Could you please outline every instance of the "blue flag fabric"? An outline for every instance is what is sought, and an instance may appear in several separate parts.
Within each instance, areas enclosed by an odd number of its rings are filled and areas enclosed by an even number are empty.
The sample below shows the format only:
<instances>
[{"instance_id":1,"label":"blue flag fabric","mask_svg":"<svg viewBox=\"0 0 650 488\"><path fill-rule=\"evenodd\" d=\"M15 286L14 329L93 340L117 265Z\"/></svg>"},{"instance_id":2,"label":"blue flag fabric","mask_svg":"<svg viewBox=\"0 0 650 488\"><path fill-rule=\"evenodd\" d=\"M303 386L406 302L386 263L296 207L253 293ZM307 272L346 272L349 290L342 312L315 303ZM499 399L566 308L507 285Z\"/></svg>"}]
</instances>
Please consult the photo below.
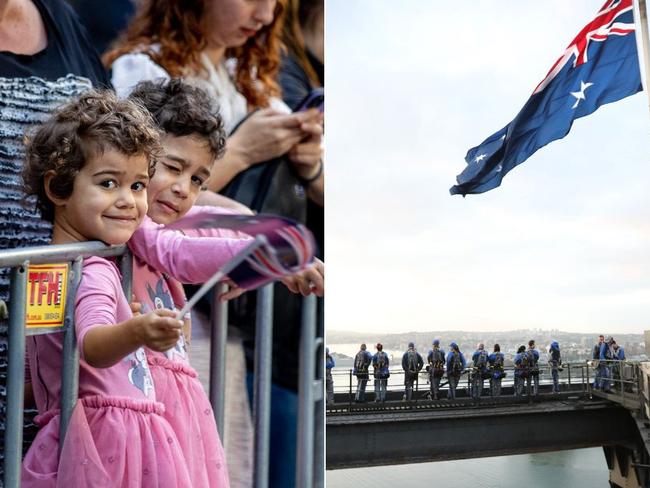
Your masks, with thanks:
<instances>
[{"instance_id":1,"label":"blue flag fabric","mask_svg":"<svg viewBox=\"0 0 650 488\"><path fill-rule=\"evenodd\" d=\"M524 161L540 148L553 141L564 137L569 131L575 119L591 114L601 105L616 101L639 92L642 88L635 35L632 0L608 0L594 19L575 38L538 86L522 109L512 122L477 146L469 150L465 158L467 166L457 178L457 184L450 189L450 193L463 195L483 193L499 186L505 174Z\"/></svg>"}]
</instances>

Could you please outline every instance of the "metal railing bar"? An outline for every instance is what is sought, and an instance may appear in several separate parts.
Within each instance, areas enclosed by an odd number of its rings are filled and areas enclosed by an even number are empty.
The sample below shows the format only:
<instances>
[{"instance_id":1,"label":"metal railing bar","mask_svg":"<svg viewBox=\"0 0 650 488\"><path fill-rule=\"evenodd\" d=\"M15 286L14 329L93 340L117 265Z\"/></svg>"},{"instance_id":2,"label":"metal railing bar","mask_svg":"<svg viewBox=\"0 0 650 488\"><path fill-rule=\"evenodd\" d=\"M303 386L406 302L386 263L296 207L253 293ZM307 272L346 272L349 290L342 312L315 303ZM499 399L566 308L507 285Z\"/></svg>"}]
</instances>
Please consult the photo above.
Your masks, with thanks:
<instances>
[{"instance_id":1,"label":"metal railing bar","mask_svg":"<svg viewBox=\"0 0 650 488\"><path fill-rule=\"evenodd\" d=\"M21 265L24 261L28 261L32 264L41 264L61 262L69 262L74 260L78 257L86 258L92 256L98 256L102 257L117 256L123 254L126 249L126 245L110 246L98 241L91 241L89 242L75 243L55 245L37 246L32 247L11 249L0 252L0 267L13 267Z\"/></svg>"},{"instance_id":2,"label":"metal railing bar","mask_svg":"<svg viewBox=\"0 0 650 488\"><path fill-rule=\"evenodd\" d=\"M24 368L25 360L25 336L23 330L26 317L27 271L29 263L24 260L11 270L10 281L10 293L8 343L12 346L8 348L7 387L6 396L7 406L5 419L6 423L4 449L4 487L9 488L16 488L20 487L23 429L24 384L25 376Z\"/></svg>"},{"instance_id":3,"label":"metal railing bar","mask_svg":"<svg viewBox=\"0 0 650 488\"><path fill-rule=\"evenodd\" d=\"M72 413L78 398L79 368L79 353L74 322L75 302L76 293L81 279L83 262L83 258L78 257L72 265L68 279L68 290L64 313L64 330L62 358L61 407L59 434L59 455L60 453Z\"/></svg>"},{"instance_id":4,"label":"metal railing bar","mask_svg":"<svg viewBox=\"0 0 650 488\"><path fill-rule=\"evenodd\" d=\"M224 283L220 283L215 286L211 315L210 356L209 397L214 412L215 420L221 439L225 439L225 426L224 422L225 414L226 365L226 354L228 323L228 304L219 300L218 296L228 290L228 286Z\"/></svg>"},{"instance_id":5,"label":"metal railing bar","mask_svg":"<svg viewBox=\"0 0 650 488\"><path fill-rule=\"evenodd\" d=\"M325 371L325 346L323 336L316 339L316 376L319 380L316 388L320 389L320 398L315 402L314 433L313 439L314 451L314 481L313 486L316 488L324 488L324 475L325 465L324 450L325 436L324 432L325 418L325 383L324 379Z\"/></svg>"},{"instance_id":6,"label":"metal railing bar","mask_svg":"<svg viewBox=\"0 0 650 488\"><path fill-rule=\"evenodd\" d=\"M254 488L267 488L269 471L271 386L272 350L273 318L273 282L259 289L257 293L257 307L255 341L254 384L254 403L253 410L254 432Z\"/></svg>"},{"instance_id":7,"label":"metal railing bar","mask_svg":"<svg viewBox=\"0 0 650 488\"><path fill-rule=\"evenodd\" d=\"M133 257L130 251L126 247L124 252L119 259L119 264L120 272L122 276L122 288L125 296L130 304L132 299L133 265Z\"/></svg>"},{"instance_id":8,"label":"metal railing bar","mask_svg":"<svg viewBox=\"0 0 650 488\"><path fill-rule=\"evenodd\" d=\"M296 488L313 488L313 447L312 436L314 425L314 389L313 385L315 374L315 346L316 324L316 296L310 295L302 300L302 317L299 356L299 393L298 416L298 428L296 470Z\"/></svg>"}]
</instances>

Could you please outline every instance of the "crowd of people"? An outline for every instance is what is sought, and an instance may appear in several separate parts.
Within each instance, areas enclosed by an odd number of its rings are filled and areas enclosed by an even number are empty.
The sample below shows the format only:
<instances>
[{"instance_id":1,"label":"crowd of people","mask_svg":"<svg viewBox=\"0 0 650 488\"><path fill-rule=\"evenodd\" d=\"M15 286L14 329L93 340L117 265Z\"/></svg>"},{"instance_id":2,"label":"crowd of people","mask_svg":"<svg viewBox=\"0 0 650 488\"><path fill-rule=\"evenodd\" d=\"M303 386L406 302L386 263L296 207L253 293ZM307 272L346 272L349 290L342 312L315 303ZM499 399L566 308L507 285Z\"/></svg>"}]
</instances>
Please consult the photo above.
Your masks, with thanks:
<instances>
[{"instance_id":1,"label":"crowd of people","mask_svg":"<svg viewBox=\"0 0 650 488\"><path fill-rule=\"evenodd\" d=\"M53 333L28 338L25 401L36 409L26 414L27 424L38 426L38 433L25 435L22 486L99 486L204 487L251 486L252 475L251 429L234 428L236 452L225 454L208 398L190 361L191 323L174 318L187 299L183 285L203 282L251 241L249 236L223 229L192 234L167 227L188 216L262 212L278 214L307 225L313 232L323 260L324 112L301 102L323 84L323 0L271 0L260 2L229 0L143 0L126 10L126 27L100 59L91 34L69 4L61 0L9 0L0 4L0 170L5 184L0 192L1 249L99 240L108 244L128 244L134 256L133 297L123 296L120 272L112 260L99 257L86 258L75 302L75 326L80 354L79 395L65 439L59 439L62 335ZM275 287L269 486L295 486L296 465L298 356L302 295L323 295L324 264L318 259L309 268L287 277ZM255 317L255 297L234 288L224 298L232 298L230 321L237 331L229 340L229 352L240 356L226 378L239 383L232 390L250 404L244 384L252 391ZM0 395L5 395L8 316L3 312L0 316ZM0 312L9 301L9 270L0 269ZM251 411L226 398L235 417L250 419ZM84 9L97 26L112 21L99 10ZM6 401L0 396L0 413Z\"/></svg>"},{"instance_id":2,"label":"crowd of people","mask_svg":"<svg viewBox=\"0 0 650 488\"><path fill-rule=\"evenodd\" d=\"M485 382L489 381L489 392L492 397L501 396L502 381L507 375L504 355L499 344L494 344L491 352L487 351L483 343L479 343L471 356L470 365L456 342L450 342L448 353L441 349L440 339L434 339L425 359L416 349L414 343L410 342L402 356L401 367L404 377L404 391L402 399L408 401L413 399L414 386L424 368L428 378L429 388L428 397L434 401L440 398L441 386L447 386L447 399L455 399L460 379L465 374L469 375L469 395L476 400L484 394ZM382 344L376 344L377 352L374 356L368 351L366 344L361 344L360 349L354 358L352 373L357 379L355 402L365 402L366 385L369 379L369 368L373 366L375 382L375 402L385 402L387 379L390 375L388 357L379 361L379 354L384 354ZM533 339L526 345L519 346L512 360L513 370L513 394L517 396L530 395L535 396L539 395L540 353ZM624 350L610 337L601 336L598 344L594 346L593 356L596 371L593 388L611 392L610 378L621 378L620 361L625 360ZM560 393L560 372L564 369L559 343L553 340L548 349L548 368L552 381L551 393ZM328 350L326 367L328 371L328 402L333 403L333 385L331 370L335 363Z\"/></svg>"}]
</instances>

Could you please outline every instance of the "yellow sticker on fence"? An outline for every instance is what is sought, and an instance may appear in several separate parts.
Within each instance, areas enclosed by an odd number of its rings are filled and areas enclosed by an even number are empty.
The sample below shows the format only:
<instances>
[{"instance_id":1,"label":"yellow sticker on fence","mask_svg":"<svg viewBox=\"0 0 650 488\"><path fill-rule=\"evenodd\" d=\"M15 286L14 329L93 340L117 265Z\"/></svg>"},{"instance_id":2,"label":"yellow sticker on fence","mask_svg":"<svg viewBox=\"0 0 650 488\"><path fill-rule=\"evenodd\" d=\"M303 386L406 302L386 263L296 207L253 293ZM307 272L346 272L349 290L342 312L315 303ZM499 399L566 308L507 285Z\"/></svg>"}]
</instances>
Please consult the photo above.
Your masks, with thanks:
<instances>
[{"instance_id":1,"label":"yellow sticker on fence","mask_svg":"<svg viewBox=\"0 0 650 488\"><path fill-rule=\"evenodd\" d=\"M43 265L30 265L28 271L28 277L26 303L26 328L41 328L62 327L64 323L64 314L68 277L68 264L45 264Z\"/></svg>"}]
</instances>

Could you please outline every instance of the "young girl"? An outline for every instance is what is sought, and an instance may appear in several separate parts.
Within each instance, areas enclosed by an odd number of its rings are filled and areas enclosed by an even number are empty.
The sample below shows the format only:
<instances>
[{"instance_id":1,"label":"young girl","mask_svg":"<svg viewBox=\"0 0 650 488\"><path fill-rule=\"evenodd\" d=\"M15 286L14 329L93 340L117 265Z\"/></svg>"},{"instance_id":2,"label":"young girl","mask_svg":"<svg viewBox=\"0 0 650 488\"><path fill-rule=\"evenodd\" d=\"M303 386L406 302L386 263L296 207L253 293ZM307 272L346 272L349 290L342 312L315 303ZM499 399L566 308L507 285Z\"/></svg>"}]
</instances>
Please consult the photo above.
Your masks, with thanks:
<instances>
[{"instance_id":1,"label":"young girl","mask_svg":"<svg viewBox=\"0 0 650 488\"><path fill-rule=\"evenodd\" d=\"M28 350L34 392L41 428L23 462L23 486L108 487L169 487L192 486L185 458L175 433L163 416L164 406L157 401L144 347L156 351L168 350L178 342L183 324L168 310L158 310L134 317L121 288L119 271L112 261L98 257L85 259L80 286L75 298L75 325L80 354L79 395L59 457L58 448L62 333L28 337ZM159 149L159 134L148 114L131 101L119 101L109 92L89 92L59 109L36 133L28 146L24 177L26 193L35 196L43 216L53 222L53 244L99 240L109 244L126 243L145 216L147 208L146 191L154 155Z\"/></svg>"}]
</instances>

